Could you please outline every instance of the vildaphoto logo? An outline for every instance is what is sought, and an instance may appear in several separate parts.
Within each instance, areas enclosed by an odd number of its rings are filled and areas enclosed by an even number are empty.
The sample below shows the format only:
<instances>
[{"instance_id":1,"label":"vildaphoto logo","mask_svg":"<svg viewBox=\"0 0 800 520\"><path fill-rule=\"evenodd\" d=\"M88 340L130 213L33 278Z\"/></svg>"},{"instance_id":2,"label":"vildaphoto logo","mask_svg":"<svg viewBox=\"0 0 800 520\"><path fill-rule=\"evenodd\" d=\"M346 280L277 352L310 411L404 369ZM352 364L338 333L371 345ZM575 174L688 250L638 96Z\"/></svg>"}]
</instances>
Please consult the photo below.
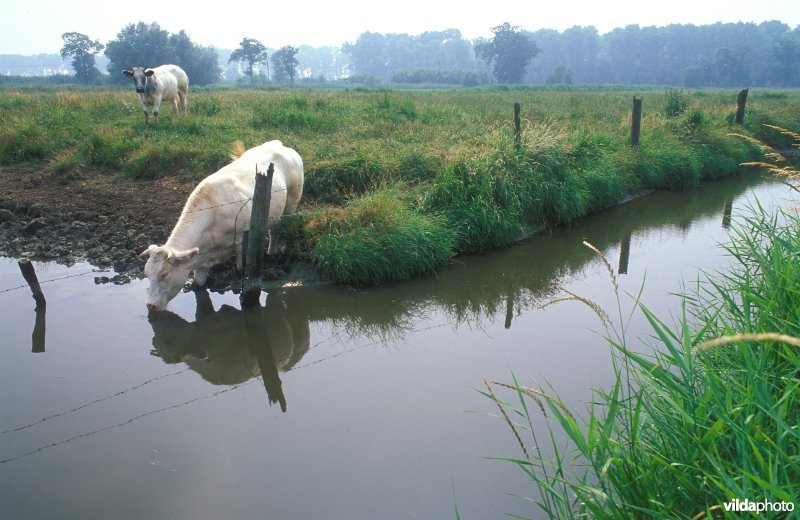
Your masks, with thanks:
<instances>
[{"instance_id":1,"label":"vildaphoto logo","mask_svg":"<svg viewBox=\"0 0 800 520\"><path fill-rule=\"evenodd\" d=\"M754 512L758 514L769 512L793 512L795 509L795 504L792 502L771 502L766 500L760 501L751 501L748 499L742 500L737 498L723 504L725 511L734 512Z\"/></svg>"}]
</instances>

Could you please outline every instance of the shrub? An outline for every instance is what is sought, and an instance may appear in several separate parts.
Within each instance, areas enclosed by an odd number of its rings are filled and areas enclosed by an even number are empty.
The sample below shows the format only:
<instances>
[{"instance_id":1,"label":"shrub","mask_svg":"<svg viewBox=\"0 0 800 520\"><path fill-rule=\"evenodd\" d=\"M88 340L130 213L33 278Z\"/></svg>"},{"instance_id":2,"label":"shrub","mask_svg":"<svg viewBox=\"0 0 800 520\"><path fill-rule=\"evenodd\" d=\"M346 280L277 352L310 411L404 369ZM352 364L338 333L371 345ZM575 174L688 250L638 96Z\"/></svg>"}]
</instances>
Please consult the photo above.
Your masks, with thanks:
<instances>
[{"instance_id":1,"label":"shrub","mask_svg":"<svg viewBox=\"0 0 800 520\"><path fill-rule=\"evenodd\" d=\"M672 88L668 88L665 92L665 99L664 113L669 117L675 117L682 114L686 111L688 104L688 96L682 89Z\"/></svg>"}]
</instances>

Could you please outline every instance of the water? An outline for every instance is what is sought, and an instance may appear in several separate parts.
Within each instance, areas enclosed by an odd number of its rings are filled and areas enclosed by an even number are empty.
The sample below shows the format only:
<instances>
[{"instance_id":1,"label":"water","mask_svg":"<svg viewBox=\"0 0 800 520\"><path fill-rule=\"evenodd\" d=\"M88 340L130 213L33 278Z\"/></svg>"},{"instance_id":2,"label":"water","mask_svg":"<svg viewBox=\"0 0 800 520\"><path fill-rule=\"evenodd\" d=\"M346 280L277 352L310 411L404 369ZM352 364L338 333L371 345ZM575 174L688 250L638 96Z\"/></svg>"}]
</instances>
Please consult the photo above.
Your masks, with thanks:
<instances>
[{"instance_id":1,"label":"water","mask_svg":"<svg viewBox=\"0 0 800 520\"><path fill-rule=\"evenodd\" d=\"M60 279L41 285L47 298L46 314L37 318L28 288L6 290L23 284L14 260L0 259L0 348L3 358L0 373L0 517L19 519L263 518L278 519L456 518L500 518L506 513L538 516L535 507L515 496L533 496L534 491L516 466L491 458L523 455L492 401L480 394L485 378L548 388L580 411L593 389L610 383L610 358L599 321L589 308L575 301L537 308L563 288L596 301L614 318L617 304L606 268L581 242L586 238L605 253L618 277L625 309L644 283L643 302L669 323L679 308L678 299L668 296L698 277L698 271L719 269L729 261L716 244L728 240L728 213L739 218L755 195L764 204L786 205L787 187L760 177L746 176L686 192L654 194L612 209L570 227L534 237L514 247L457 260L434 276L359 291L339 287L289 288L270 292L264 307L243 315L236 294L181 293L158 320L149 321L145 311L146 283L96 285L91 265L36 264L39 280ZM628 337L648 335L640 315L633 316Z\"/></svg>"}]
</instances>

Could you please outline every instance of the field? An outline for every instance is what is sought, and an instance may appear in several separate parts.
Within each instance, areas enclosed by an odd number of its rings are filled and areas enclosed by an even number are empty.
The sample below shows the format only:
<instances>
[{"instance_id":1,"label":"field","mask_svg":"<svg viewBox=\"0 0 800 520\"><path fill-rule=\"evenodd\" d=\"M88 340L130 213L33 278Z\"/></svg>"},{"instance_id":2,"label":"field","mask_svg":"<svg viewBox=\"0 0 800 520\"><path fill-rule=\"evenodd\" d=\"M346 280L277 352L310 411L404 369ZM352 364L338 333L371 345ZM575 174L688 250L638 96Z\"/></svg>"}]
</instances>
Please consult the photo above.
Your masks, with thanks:
<instances>
[{"instance_id":1,"label":"field","mask_svg":"<svg viewBox=\"0 0 800 520\"><path fill-rule=\"evenodd\" d=\"M312 262L322 272L343 283L360 284L399 279L434 270L455 255L510 244L527 228L568 223L646 189L679 189L734 173L742 162L759 157L759 149L728 134L739 131L780 147L788 146L789 139L762 125L772 124L788 128L800 128L800 91L750 91L744 127L733 124L736 91L491 89L438 91L191 90L188 117L177 119L163 106L160 126L145 125L137 97L129 90L0 91L0 165L5 176L17 171L43 170L46 180L67 183L108 177L110 184L132 181L154 183L177 180L194 182L227 163L236 140L248 147L276 138L300 152L307 169L300 215L286 221L282 231L288 242L287 254ZM644 109L640 148L630 147L630 109L633 95L642 96ZM522 139L517 147L513 137L512 106L516 101L522 104ZM177 190L175 205L181 206L185 190Z\"/></svg>"}]
</instances>

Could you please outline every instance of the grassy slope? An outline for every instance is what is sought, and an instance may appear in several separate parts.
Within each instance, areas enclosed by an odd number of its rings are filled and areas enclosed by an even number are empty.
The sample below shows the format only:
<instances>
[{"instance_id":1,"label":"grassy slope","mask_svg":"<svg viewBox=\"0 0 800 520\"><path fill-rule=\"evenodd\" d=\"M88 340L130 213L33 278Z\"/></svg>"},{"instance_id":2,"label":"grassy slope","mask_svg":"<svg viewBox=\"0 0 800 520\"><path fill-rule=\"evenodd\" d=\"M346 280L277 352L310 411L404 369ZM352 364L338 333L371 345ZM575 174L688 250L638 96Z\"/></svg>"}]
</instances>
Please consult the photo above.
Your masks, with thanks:
<instances>
[{"instance_id":1,"label":"grassy slope","mask_svg":"<svg viewBox=\"0 0 800 520\"><path fill-rule=\"evenodd\" d=\"M0 164L45 163L54 175L74 175L87 169L141 179L178 175L201 178L227 163L233 142L240 139L248 147L276 137L298 150L306 163L305 210L285 231L293 237L293 249L339 281L356 284L403 278L436 268L453 255L511 243L523 228L538 224L552 225L572 221L641 189L682 188L735 172L739 162L753 158L756 150L748 143L728 137L735 108L735 91L707 91L682 94L686 111L671 118L664 113L670 96L660 91L646 91L640 151L629 149L629 117L632 92L511 90L496 89L428 92L268 90L195 90L190 94L189 117L175 121L164 107L161 127L145 126L137 98L129 91L0 92ZM745 127L751 134L780 142L781 137L762 127L762 123L799 127L800 92L753 91L750 96ZM523 137L520 149L514 147L511 124L512 103L523 104ZM401 250L408 261L396 262Z\"/></svg>"}]
</instances>

